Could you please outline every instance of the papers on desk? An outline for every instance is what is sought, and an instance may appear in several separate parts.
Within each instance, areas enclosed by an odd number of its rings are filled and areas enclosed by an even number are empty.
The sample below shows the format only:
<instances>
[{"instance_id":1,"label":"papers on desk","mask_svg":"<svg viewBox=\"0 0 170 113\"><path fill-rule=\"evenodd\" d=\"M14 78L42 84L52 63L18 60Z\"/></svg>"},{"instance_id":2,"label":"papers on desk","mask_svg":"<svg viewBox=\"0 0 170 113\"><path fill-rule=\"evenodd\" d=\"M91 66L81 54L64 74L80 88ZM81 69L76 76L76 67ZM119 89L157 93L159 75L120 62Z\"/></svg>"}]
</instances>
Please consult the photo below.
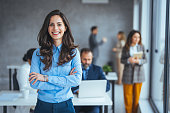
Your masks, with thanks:
<instances>
[{"instance_id":1,"label":"papers on desk","mask_svg":"<svg viewBox=\"0 0 170 113\"><path fill-rule=\"evenodd\" d=\"M14 101L18 99L18 98L22 96L22 94L16 93L10 93L12 94L8 93L3 93L5 94L1 94L0 97L0 101Z\"/></svg>"}]
</instances>

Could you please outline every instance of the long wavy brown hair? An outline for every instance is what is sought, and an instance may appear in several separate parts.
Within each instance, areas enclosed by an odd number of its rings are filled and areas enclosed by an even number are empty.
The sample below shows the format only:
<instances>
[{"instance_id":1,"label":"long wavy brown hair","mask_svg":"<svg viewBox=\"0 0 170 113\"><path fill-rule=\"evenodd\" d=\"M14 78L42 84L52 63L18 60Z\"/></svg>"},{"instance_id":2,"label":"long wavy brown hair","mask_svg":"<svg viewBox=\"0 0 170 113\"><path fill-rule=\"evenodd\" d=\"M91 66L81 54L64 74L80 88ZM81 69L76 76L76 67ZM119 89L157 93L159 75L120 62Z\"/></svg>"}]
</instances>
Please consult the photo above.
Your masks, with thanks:
<instances>
[{"instance_id":1,"label":"long wavy brown hair","mask_svg":"<svg viewBox=\"0 0 170 113\"><path fill-rule=\"evenodd\" d=\"M77 45L74 45L74 39L72 35L69 23L67 19L64 15L63 13L58 10L53 10L55 11L50 12L46 17L37 38L39 43L40 49L40 56L42 56L42 58L40 58L41 62L43 62L45 64L45 68L44 66L43 70L47 70L46 71L50 69L52 65L53 47L53 42L52 38L49 34L48 29L51 17L55 15L57 15L61 17L63 21L66 28L67 28L62 38L62 44L61 51L59 57L58 66L62 65L72 60L76 54L74 50L72 50L78 47Z\"/></svg>"},{"instance_id":2,"label":"long wavy brown hair","mask_svg":"<svg viewBox=\"0 0 170 113\"><path fill-rule=\"evenodd\" d=\"M138 44L141 45L142 45L142 40L141 33L140 32L136 30L134 30L130 31L130 33L128 35L127 40L125 46L125 47L128 52L132 43L132 38L135 33L138 33L140 36L140 40Z\"/></svg>"}]
</instances>

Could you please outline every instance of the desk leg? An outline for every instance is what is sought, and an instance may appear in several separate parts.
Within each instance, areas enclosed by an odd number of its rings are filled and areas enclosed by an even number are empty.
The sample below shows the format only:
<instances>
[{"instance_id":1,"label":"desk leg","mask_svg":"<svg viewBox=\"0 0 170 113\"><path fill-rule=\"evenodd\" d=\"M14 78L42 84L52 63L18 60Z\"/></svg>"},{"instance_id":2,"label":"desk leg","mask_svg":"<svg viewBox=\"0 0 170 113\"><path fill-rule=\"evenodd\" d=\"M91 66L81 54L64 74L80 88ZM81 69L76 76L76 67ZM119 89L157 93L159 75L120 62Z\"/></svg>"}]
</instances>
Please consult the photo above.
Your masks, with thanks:
<instances>
[{"instance_id":1,"label":"desk leg","mask_svg":"<svg viewBox=\"0 0 170 113\"><path fill-rule=\"evenodd\" d=\"M113 113L114 113L114 98L115 100L114 95L114 89L115 81L112 81L112 103L113 101L112 109Z\"/></svg>"},{"instance_id":2,"label":"desk leg","mask_svg":"<svg viewBox=\"0 0 170 113\"><path fill-rule=\"evenodd\" d=\"M7 106L3 106L3 113L7 113Z\"/></svg>"},{"instance_id":3,"label":"desk leg","mask_svg":"<svg viewBox=\"0 0 170 113\"><path fill-rule=\"evenodd\" d=\"M10 68L9 70L9 90L12 90L11 85L12 87L11 82L12 70Z\"/></svg>"},{"instance_id":4,"label":"desk leg","mask_svg":"<svg viewBox=\"0 0 170 113\"><path fill-rule=\"evenodd\" d=\"M104 113L105 109L104 111L104 105L102 105L102 113Z\"/></svg>"},{"instance_id":5,"label":"desk leg","mask_svg":"<svg viewBox=\"0 0 170 113\"><path fill-rule=\"evenodd\" d=\"M104 106L104 113L108 113L108 106Z\"/></svg>"},{"instance_id":6,"label":"desk leg","mask_svg":"<svg viewBox=\"0 0 170 113\"><path fill-rule=\"evenodd\" d=\"M14 69L14 73L17 73L17 69Z\"/></svg>"}]
</instances>

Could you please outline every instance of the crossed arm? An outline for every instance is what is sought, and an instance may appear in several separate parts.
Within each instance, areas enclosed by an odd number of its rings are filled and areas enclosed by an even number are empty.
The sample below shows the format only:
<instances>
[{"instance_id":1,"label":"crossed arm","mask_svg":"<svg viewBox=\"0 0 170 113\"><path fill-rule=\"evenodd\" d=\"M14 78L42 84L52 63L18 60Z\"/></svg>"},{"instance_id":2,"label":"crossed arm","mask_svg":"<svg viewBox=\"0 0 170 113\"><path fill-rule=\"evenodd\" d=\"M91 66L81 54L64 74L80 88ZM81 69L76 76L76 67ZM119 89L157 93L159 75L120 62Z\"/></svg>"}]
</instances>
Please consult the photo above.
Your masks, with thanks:
<instances>
[{"instance_id":1,"label":"crossed arm","mask_svg":"<svg viewBox=\"0 0 170 113\"><path fill-rule=\"evenodd\" d=\"M40 71L40 60L39 56L36 55L36 51L35 51L32 58L30 76L29 78L30 86L35 89L46 90L63 89L65 87L72 87L80 85L82 72L81 68L80 57L79 53L78 51L76 55L72 60L72 64L71 64L73 68L71 70L69 74L70 75L49 75L51 76L41 74Z\"/></svg>"}]
</instances>

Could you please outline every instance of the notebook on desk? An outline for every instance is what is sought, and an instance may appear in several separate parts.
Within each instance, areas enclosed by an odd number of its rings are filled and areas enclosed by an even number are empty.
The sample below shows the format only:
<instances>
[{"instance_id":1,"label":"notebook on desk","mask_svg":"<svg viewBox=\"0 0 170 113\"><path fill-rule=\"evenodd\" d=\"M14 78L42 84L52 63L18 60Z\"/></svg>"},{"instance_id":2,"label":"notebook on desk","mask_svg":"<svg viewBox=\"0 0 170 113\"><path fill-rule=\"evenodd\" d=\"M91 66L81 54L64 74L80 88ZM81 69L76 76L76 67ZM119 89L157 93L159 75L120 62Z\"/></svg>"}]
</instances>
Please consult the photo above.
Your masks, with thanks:
<instances>
[{"instance_id":1,"label":"notebook on desk","mask_svg":"<svg viewBox=\"0 0 170 113\"><path fill-rule=\"evenodd\" d=\"M106 85L107 81L105 80L85 80L83 81L82 81L79 87L79 92L78 97L81 98L91 98L104 97L104 96L106 92Z\"/></svg>"}]
</instances>

